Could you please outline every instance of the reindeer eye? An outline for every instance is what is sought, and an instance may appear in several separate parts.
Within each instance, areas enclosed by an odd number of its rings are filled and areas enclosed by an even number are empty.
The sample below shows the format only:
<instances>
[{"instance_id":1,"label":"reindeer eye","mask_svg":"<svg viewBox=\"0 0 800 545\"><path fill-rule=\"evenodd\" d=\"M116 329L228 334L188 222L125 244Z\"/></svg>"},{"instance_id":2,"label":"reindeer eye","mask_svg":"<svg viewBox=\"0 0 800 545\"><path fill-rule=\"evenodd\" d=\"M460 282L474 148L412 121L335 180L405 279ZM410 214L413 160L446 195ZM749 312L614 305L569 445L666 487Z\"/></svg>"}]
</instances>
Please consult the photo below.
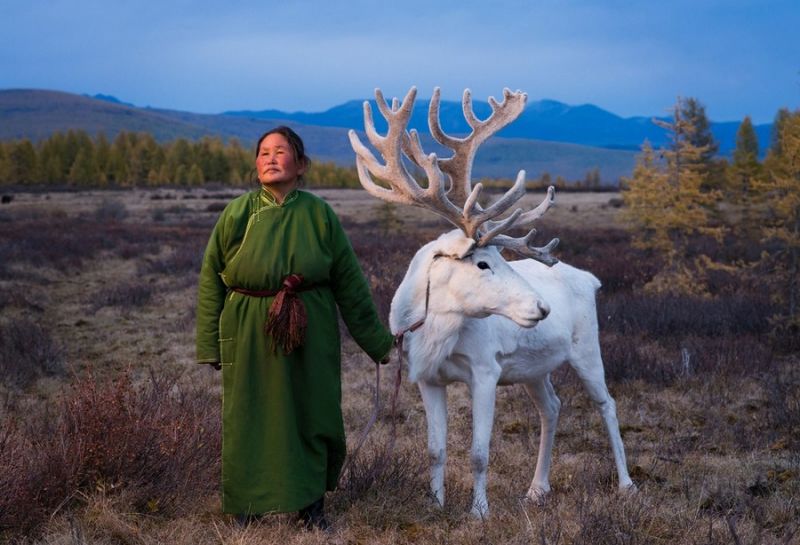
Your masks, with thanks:
<instances>
[{"instance_id":1,"label":"reindeer eye","mask_svg":"<svg viewBox=\"0 0 800 545\"><path fill-rule=\"evenodd\" d=\"M476 264L479 269L486 270L490 269L490 266L484 261L480 261Z\"/></svg>"}]
</instances>

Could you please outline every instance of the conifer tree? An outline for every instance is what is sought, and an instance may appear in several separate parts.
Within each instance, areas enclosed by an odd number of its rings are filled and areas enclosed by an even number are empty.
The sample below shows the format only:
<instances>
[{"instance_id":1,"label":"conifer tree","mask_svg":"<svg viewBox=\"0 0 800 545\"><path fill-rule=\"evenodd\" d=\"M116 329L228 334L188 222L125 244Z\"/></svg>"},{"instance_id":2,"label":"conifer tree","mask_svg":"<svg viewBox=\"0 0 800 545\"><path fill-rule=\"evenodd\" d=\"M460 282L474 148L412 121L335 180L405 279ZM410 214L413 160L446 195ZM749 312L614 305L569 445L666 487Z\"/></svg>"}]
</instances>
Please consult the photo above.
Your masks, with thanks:
<instances>
[{"instance_id":1,"label":"conifer tree","mask_svg":"<svg viewBox=\"0 0 800 545\"><path fill-rule=\"evenodd\" d=\"M691 120L686 118L680 100L672 110L671 122L653 120L670 133L670 147L661 150L658 158L650 144L646 141L631 178L624 181L626 187L623 197L627 206L624 216L630 226L636 246L649 251L663 260L663 268L646 287L650 291L658 292L702 294L706 293L705 272L714 265L706 256L691 258L688 253L690 238L696 234L721 238L722 230L713 224L713 216L721 193L705 188L708 172L697 168L708 148L694 144L695 126Z\"/></svg>"},{"instance_id":2,"label":"conifer tree","mask_svg":"<svg viewBox=\"0 0 800 545\"><path fill-rule=\"evenodd\" d=\"M697 99L692 97L683 99L679 99L679 105L681 109L681 117L694 129L687 135L692 145L698 148L702 149L698 162L708 165L714 160L719 148L718 144L711 131L711 125L706 113L704 105Z\"/></svg>"},{"instance_id":3,"label":"conifer tree","mask_svg":"<svg viewBox=\"0 0 800 545\"><path fill-rule=\"evenodd\" d=\"M790 111L786 108L781 108L777 113L773 122L771 133L770 152L774 155L779 155L782 153L781 144L781 137L783 125L787 119L791 116Z\"/></svg>"},{"instance_id":4,"label":"conifer tree","mask_svg":"<svg viewBox=\"0 0 800 545\"><path fill-rule=\"evenodd\" d=\"M36 150L29 139L25 139L12 143L9 154L10 164L9 178L12 183L28 184L32 184L38 181L39 177L38 172L38 160Z\"/></svg>"},{"instance_id":5,"label":"conifer tree","mask_svg":"<svg viewBox=\"0 0 800 545\"><path fill-rule=\"evenodd\" d=\"M151 170L157 170L163 160L163 153L152 135L148 133L132 133L129 137L130 146L128 150L127 164L128 166L128 180L133 185L146 184Z\"/></svg>"},{"instance_id":6,"label":"conifer tree","mask_svg":"<svg viewBox=\"0 0 800 545\"><path fill-rule=\"evenodd\" d=\"M748 193L752 179L756 177L760 168L758 159L759 153L759 146L757 137L750 117L746 116L737 131L736 140L736 145L732 157L733 161L731 167L733 185L740 187L743 192Z\"/></svg>"},{"instance_id":7,"label":"conifer tree","mask_svg":"<svg viewBox=\"0 0 800 545\"><path fill-rule=\"evenodd\" d=\"M97 181L100 176L94 156L92 148L80 148L70 170L68 179L70 183L86 187L96 185Z\"/></svg>"},{"instance_id":8,"label":"conifer tree","mask_svg":"<svg viewBox=\"0 0 800 545\"><path fill-rule=\"evenodd\" d=\"M169 144L166 153L166 162L168 169L168 173L171 178L171 183L182 184L186 184L186 175L193 161L193 155L192 148L188 140L183 138L179 138Z\"/></svg>"},{"instance_id":9,"label":"conifer tree","mask_svg":"<svg viewBox=\"0 0 800 545\"><path fill-rule=\"evenodd\" d=\"M598 167L596 167L587 172L582 183L584 188L592 190L595 190L599 188L601 184L601 180L600 171Z\"/></svg>"},{"instance_id":10,"label":"conifer tree","mask_svg":"<svg viewBox=\"0 0 800 545\"><path fill-rule=\"evenodd\" d=\"M203 137L196 145L196 152L194 155L197 160L196 163L203 174L204 180L218 182L227 181L230 173L230 169L221 139L217 138Z\"/></svg>"},{"instance_id":11,"label":"conifer tree","mask_svg":"<svg viewBox=\"0 0 800 545\"><path fill-rule=\"evenodd\" d=\"M115 137L111 147L109 157L107 174L109 180L119 186L126 186L131 182L129 172L129 166L128 164L131 146L129 140L129 133L122 131Z\"/></svg>"},{"instance_id":12,"label":"conifer tree","mask_svg":"<svg viewBox=\"0 0 800 545\"><path fill-rule=\"evenodd\" d=\"M61 155L57 153L48 153L46 146L40 153L41 160L40 163L40 181L48 184L64 182L69 176L64 174L64 169Z\"/></svg>"},{"instance_id":13,"label":"conifer tree","mask_svg":"<svg viewBox=\"0 0 800 545\"><path fill-rule=\"evenodd\" d=\"M98 185L103 186L107 185L108 179L108 166L109 164L111 151L109 142L104 133L100 133L97 137L94 145L95 149L95 159L97 164L98 174Z\"/></svg>"},{"instance_id":14,"label":"conifer tree","mask_svg":"<svg viewBox=\"0 0 800 545\"><path fill-rule=\"evenodd\" d=\"M65 173L68 174L77 156L79 151L82 147L82 139L80 139L77 131L72 129L67 131L62 143L63 163L65 166Z\"/></svg>"},{"instance_id":15,"label":"conifer tree","mask_svg":"<svg viewBox=\"0 0 800 545\"><path fill-rule=\"evenodd\" d=\"M724 162L716 158L720 146L711 132L711 124L706 114L705 107L698 99L690 97L688 98L679 98L675 107L680 109L680 115L684 128L681 137L687 140L698 151L691 156L684 159L689 162L691 168L696 171L703 179L703 189L722 189L725 185L725 169ZM656 123L670 131L669 127L664 127L664 122L656 120Z\"/></svg>"},{"instance_id":16,"label":"conifer tree","mask_svg":"<svg viewBox=\"0 0 800 545\"><path fill-rule=\"evenodd\" d=\"M174 172L172 182L179 185L188 185L188 169L184 164L179 164Z\"/></svg>"},{"instance_id":17,"label":"conifer tree","mask_svg":"<svg viewBox=\"0 0 800 545\"><path fill-rule=\"evenodd\" d=\"M7 146L2 142L0 142L0 184L9 183L10 166L10 162L9 155L7 150Z\"/></svg>"},{"instance_id":18,"label":"conifer tree","mask_svg":"<svg viewBox=\"0 0 800 545\"><path fill-rule=\"evenodd\" d=\"M772 291L775 299L783 308L783 312L778 321L781 325L791 328L796 336L800 327L800 243L800 111L783 116L779 133L770 155L766 161L764 175L753 184L763 200L765 211L762 234L767 242L768 251L763 256L764 265L772 272L771 277L776 279L776 289Z\"/></svg>"},{"instance_id":19,"label":"conifer tree","mask_svg":"<svg viewBox=\"0 0 800 545\"><path fill-rule=\"evenodd\" d=\"M240 141L236 138L231 138L228 142L226 149L226 155L229 166L231 183L235 185L241 185L246 183L250 172L253 167L253 159L249 151L242 147Z\"/></svg>"},{"instance_id":20,"label":"conifer tree","mask_svg":"<svg viewBox=\"0 0 800 545\"><path fill-rule=\"evenodd\" d=\"M49 138L41 143L39 147L40 171L40 181L44 183L63 183L67 181L70 168L75 158L70 159L67 155L66 138L64 134L60 133L55 133Z\"/></svg>"},{"instance_id":21,"label":"conifer tree","mask_svg":"<svg viewBox=\"0 0 800 545\"><path fill-rule=\"evenodd\" d=\"M758 239L760 226L756 204L756 197L754 186L756 179L761 175L762 167L758 160L759 148L757 137L749 116L746 116L737 131L736 147L732 157L733 161L728 168L728 176L727 199L733 206L732 215L728 222L741 240L745 242L749 240Z\"/></svg>"},{"instance_id":22,"label":"conifer tree","mask_svg":"<svg viewBox=\"0 0 800 545\"><path fill-rule=\"evenodd\" d=\"M187 175L186 180L187 185L191 186L195 186L203 184L204 180L203 171L197 164L193 164L189 170Z\"/></svg>"},{"instance_id":23,"label":"conifer tree","mask_svg":"<svg viewBox=\"0 0 800 545\"><path fill-rule=\"evenodd\" d=\"M172 182L169 174L169 170L166 162L161 165L159 169L157 177L157 184L162 185L171 184Z\"/></svg>"},{"instance_id":24,"label":"conifer tree","mask_svg":"<svg viewBox=\"0 0 800 545\"><path fill-rule=\"evenodd\" d=\"M645 140L631 179L623 179L625 190L623 195L626 206L625 218L633 227L633 240L636 247L653 251L658 254L668 256L676 250L670 235L673 229L671 216L663 213L665 202L675 200L674 187L669 183L667 171L657 164L656 155L649 141Z\"/></svg>"}]
</instances>

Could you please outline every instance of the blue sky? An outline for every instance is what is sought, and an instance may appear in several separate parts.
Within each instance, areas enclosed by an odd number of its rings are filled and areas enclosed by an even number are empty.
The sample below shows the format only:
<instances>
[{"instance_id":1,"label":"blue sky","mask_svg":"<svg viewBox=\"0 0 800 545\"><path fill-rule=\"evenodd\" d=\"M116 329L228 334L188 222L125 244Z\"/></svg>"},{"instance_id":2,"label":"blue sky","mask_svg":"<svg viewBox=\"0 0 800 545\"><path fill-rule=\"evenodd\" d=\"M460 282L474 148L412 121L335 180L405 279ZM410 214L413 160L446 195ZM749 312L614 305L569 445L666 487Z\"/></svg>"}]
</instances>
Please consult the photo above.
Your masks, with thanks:
<instances>
[{"instance_id":1,"label":"blue sky","mask_svg":"<svg viewBox=\"0 0 800 545\"><path fill-rule=\"evenodd\" d=\"M739 120L749 114L756 123L771 121L779 107L800 108L800 1L686 0L539 1L408 0L395 2L310 0L280 1L231 0L226 2L172 0L115 2L91 0L0 0L0 88L32 88L110 94L137 105L210 113L236 109L324 110L347 100L368 98L377 86L390 96L402 96L412 84L427 98L437 85L446 99L459 99L464 88L470 88L476 100L501 95L503 87L527 91L530 100L549 98L575 105L589 102L623 116L664 114L679 96L699 98L713 121Z\"/></svg>"}]
</instances>

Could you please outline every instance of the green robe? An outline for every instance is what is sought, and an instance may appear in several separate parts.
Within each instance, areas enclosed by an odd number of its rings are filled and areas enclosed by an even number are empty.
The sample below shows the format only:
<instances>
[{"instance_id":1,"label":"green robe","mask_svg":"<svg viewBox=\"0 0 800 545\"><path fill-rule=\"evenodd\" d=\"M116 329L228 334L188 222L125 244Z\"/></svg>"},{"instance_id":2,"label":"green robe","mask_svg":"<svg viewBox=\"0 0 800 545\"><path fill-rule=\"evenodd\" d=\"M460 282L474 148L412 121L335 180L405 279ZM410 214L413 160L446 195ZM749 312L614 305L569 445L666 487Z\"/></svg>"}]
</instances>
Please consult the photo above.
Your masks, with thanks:
<instances>
[{"instance_id":1,"label":"green robe","mask_svg":"<svg viewBox=\"0 0 800 545\"><path fill-rule=\"evenodd\" d=\"M294 191L279 206L263 188L235 199L223 211L213 231L205 253L198 286L197 321L197 359L199 363L221 363L223 388L222 505L225 513L245 514L297 511L321 497L326 490L334 490L347 452L341 408L340 342L337 307L352 337L376 363L387 355L394 339L378 318L366 280L335 213L322 199L303 191ZM291 273L301 274L312 289L298 292L307 311L308 323L304 345L286 356L263 331L272 297L253 297L228 290L233 287L257 290L280 290L284 278Z\"/></svg>"}]
</instances>

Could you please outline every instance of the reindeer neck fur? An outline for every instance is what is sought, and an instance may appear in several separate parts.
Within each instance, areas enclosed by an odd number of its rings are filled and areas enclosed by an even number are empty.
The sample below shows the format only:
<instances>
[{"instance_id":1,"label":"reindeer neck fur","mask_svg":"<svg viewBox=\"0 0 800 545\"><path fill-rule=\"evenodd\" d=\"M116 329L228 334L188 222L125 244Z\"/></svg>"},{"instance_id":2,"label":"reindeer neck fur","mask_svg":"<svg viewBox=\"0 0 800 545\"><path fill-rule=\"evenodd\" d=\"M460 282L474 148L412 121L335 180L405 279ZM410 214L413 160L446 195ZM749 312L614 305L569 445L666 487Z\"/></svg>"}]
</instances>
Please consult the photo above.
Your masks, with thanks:
<instances>
[{"instance_id":1,"label":"reindeer neck fur","mask_svg":"<svg viewBox=\"0 0 800 545\"><path fill-rule=\"evenodd\" d=\"M404 340L404 349L408 351L409 377L414 383L421 378L433 377L439 366L452 352L459 338L459 332L465 321L464 315L456 312L438 313L429 308L430 269L435 259L444 257L461 258L472 248L474 242L466 238L457 230L445 234L422 247L413 258L404 278L393 297L390 313L390 326L394 334L405 333L414 324L424 320L423 325L415 331L406 333Z\"/></svg>"},{"instance_id":2,"label":"reindeer neck fur","mask_svg":"<svg viewBox=\"0 0 800 545\"><path fill-rule=\"evenodd\" d=\"M436 375L440 366L452 353L459 339L459 334L465 320L464 316L456 313L449 313L443 314L429 313L424 325L418 330L408 336L404 343L408 351L409 371L409 377L412 382L422 379L430 379Z\"/></svg>"}]
</instances>

